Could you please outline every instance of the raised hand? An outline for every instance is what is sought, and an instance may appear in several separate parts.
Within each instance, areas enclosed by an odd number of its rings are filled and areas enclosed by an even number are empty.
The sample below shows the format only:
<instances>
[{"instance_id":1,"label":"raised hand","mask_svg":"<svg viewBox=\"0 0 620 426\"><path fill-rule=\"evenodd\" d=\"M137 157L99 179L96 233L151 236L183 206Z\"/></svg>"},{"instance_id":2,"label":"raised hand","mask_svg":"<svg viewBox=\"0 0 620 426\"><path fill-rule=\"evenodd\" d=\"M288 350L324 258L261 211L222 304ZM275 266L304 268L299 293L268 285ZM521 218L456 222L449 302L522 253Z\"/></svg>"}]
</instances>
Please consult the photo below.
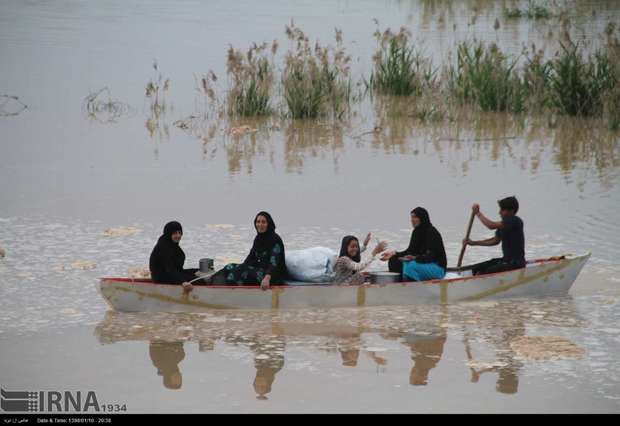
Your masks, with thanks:
<instances>
[{"instance_id":1,"label":"raised hand","mask_svg":"<svg viewBox=\"0 0 620 426\"><path fill-rule=\"evenodd\" d=\"M363 242L363 246L365 247L368 246L369 243L371 239L371 233L369 232L365 238Z\"/></svg>"},{"instance_id":2,"label":"raised hand","mask_svg":"<svg viewBox=\"0 0 620 426\"><path fill-rule=\"evenodd\" d=\"M387 245L387 242L383 241L382 241L377 244L373 251L373 255L375 255L382 252L386 249Z\"/></svg>"}]
</instances>

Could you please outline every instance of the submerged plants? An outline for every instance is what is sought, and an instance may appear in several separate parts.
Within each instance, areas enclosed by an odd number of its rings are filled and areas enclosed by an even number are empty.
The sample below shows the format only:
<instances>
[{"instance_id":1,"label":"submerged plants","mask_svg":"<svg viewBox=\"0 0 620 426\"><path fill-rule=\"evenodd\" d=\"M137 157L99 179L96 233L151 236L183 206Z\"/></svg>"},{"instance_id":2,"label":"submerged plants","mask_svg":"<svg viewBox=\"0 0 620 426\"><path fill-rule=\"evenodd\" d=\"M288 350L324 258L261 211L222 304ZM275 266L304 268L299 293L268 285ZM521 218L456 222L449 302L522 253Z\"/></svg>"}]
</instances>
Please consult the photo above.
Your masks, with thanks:
<instances>
[{"instance_id":1,"label":"submerged plants","mask_svg":"<svg viewBox=\"0 0 620 426\"><path fill-rule=\"evenodd\" d=\"M315 118L325 116L340 118L348 111L352 97L352 87L349 72L349 63L351 59L346 53L342 41L342 32L336 29L336 47L322 46L317 42L312 47L307 36L298 28L292 24L286 27L286 33L289 39L295 43L295 48L287 53L285 57L285 65L282 77L284 99L289 113L292 118Z\"/></svg>"},{"instance_id":2,"label":"submerged plants","mask_svg":"<svg viewBox=\"0 0 620 426\"><path fill-rule=\"evenodd\" d=\"M457 47L457 65L449 70L449 82L450 92L460 103L473 103L477 105L484 111L504 111L519 113L524 111L527 91L526 86L516 70L516 60L512 61L500 51L496 44L486 46L481 42L474 44L463 42Z\"/></svg>"},{"instance_id":3,"label":"submerged plants","mask_svg":"<svg viewBox=\"0 0 620 426\"><path fill-rule=\"evenodd\" d=\"M550 11L546 6L537 4L531 1L530 0L526 9L522 10L516 7L512 9L504 9L504 16L507 18L525 18L538 20L539 19L548 19L552 17L552 13Z\"/></svg>"},{"instance_id":4,"label":"submerged plants","mask_svg":"<svg viewBox=\"0 0 620 426\"><path fill-rule=\"evenodd\" d=\"M244 117L269 115L273 109L271 104L274 79L274 71L273 58L279 46L274 40L269 50L269 45L265 43L258 45L254 44L245 54L231 46L228 51L227 60L227 73L231 81L227 101L227 111L230 116L240 116Z\"/></svg>"},{"instance_id":5,"label":"submerged plants","mask_svg":"<svg viewBox=\"0 0 620 426\"><path fill-rule=\"evenodd\" d=\"M380 94L401 95L420 95L425 88L433 85L435 78L435 73L429 60L423 57L421 53L414 48L410 42L410 34L405 28L401 28L399 32L395 34L388 29L382 33L377 30L374 35L378 42L379 46L377 51L373 57L373 71L367 84L369 88Z\"/></svg>"},{"instance_id":6,"label":"submerged plants","mask_svg":"<svg viewBox=\"0 0 620 426\"><path fill-rule=\"evenodd\" d=\"M170 79L168 78L164 79L159 69L156 60L153 64L153 69L155 70L156 74L154 78L150 79L145 88L145 95L150 101L150 109L153 114L158 115L166 110L167 106L165 97L170 87Z\"/></svg>"},{"instance_id":7,"label":"submerged plants","mask_svg":"<svg viewBox=\"0 0 620 426\"><path fill-rule=\"evenodd\" d=\"M112 98L109 88L105 87L86 96L83 102L83 110L90 119L98 121L101 123L113 123L123 116L128 115L131 111L131 107L127 104Z\"/></svg>"},{"instance_id":8,"label":"submerged plants","mask_svg":"<svg viewBox=\"0 0 620 426\"><path fill-rule=\"evenodd\" d=\"M27 105L20 101L18 96L10 95L0 95L0 117L16 116L28 108Z\"/></svg>"},{"instance_id":9,"label":"submerged plants","mask_svg":"<svg viewBox=\"0 0 620 426\"><path fill-rule=\"evenodd\" d=\"M584 58L578 44L567 44L561 43L561 50L550 63L550 68L548 90L551 103L556 110L562 114L587 116L600 115L603 109L603 100L604 94L612 89L616 83L614 68L606 52L598 51L592 56L587 59Z\"/></svg>"}]
</instances>

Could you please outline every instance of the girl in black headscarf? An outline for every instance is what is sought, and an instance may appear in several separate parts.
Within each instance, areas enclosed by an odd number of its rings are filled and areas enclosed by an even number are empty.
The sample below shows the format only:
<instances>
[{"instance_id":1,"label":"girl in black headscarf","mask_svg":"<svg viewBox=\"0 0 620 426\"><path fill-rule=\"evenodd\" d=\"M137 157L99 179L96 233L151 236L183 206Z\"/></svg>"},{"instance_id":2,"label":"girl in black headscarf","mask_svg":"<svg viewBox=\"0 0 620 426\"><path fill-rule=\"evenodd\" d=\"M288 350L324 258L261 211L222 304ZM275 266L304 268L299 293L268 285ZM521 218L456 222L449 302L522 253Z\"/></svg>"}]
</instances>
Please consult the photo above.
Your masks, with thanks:
<instances>
[{"instance_id":1,"label":"girl in black headscarf","mask_svg":"<svg viewBox=\"0 0 620 426\"><path fill-rule=\"evenodd\" d=\"M181 223L174 221L165 224L163 234L159 238L151 254L149 263L152 280L157 283L174 284L180 284L192 280L195 276L196 269L184 269L185 254L179 245L183 233Z\"/></svg>"},{"instance_id":2,"label":"girl in black headscarf","mask_svg":"<svg viewBox=\"0 0 620 426\"><path fill-rule=\"evenodd\" d=\"M253 245L243 264L229 264L215 274L210 280L213 284L260 284L262 289L267 289L272 284L281 284L287 275L285 263L285 251L283 242L279 235L275 232L276 226L270 214L263 211L257 214L254 221L254 226L257 232Z\"/></svg>"},{"instance_id":3,"label":"girl in black headscarf","mask_svg":"<svg viewBox=\"0 0 620 426\"><path fill-rule=\"evenodd\" d=\"M394 251L385 253L382 257L382 260L389 260L389 270L392 272L398 272L402 274L404 279L419 281L434 279L439 279L444 277L447 264L447 260L442 238L440 233L432 224L427 210L421 207L418 207L411 211L411 222L414 228L411 237L409 246L406 250L399 252Z\"/></svg>"}]
</instances>

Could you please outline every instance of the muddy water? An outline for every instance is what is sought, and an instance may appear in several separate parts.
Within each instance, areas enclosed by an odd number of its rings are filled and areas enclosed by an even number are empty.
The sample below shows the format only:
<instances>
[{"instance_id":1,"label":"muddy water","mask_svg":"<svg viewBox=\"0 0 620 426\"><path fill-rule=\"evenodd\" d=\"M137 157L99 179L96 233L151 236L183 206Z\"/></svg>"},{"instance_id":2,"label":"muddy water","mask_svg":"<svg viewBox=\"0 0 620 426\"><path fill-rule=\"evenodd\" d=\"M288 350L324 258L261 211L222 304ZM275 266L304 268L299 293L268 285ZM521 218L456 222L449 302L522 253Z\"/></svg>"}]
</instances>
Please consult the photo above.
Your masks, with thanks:
<instances>
[{"instance_id":1,"label":"muddy water","mask_svg":"<svg viewBox=\"0 0 620 426\"><path fill-rule=\"evenodd\" d=\"M342 28L347 46L354 58L353 76L367 75L375 46L373 17L392 29L405 25L437 63L448 57L456 42L474 37L494 42L516 55L524 44L534 43L551 54L558 44L559 21L506 20L501 11L514 2L371 1L255 2L4 2L0 7L0 94L19 96L19 102L2 103L0 122L0 245L7 253L0 261L0 383L6 389L95 389L103 400L125 402L130 412L297 411L539 411L618 412L620 407L619 315L620 231L614 216L620 204L620 139L595 120L560 120L550 127L545 117L521 118L465 111L452 123L417 123L398 100L363 101L347 119L337 123L278 120L198 121L182 130L174 122L203 112L203 99L196 95L194 77L212 69L223 79L227 44L243 48L256 41L279 39L285 50L284 26L292 19L311 37L329 43L335 27ZM258 209L271 210L289 250L318 244L337 248L342 234L372 232L395 248L405 247L409 236L408 211L417 205L426 206L445 240L450 264L455 264L471 204L475 200L493 217L498 197L515 194L521 201L529 258L592 251L592 257L566 299L465 305L268 313L243 312L188 316L164 315L126 315L110 313L95 290L97 276L126 275L129 267L145 267L150 250L165 221L178 218L186 228L182 245L192 266L202 257L216 257L216 267L243 258L252 240L251 220ZM607 22L620 17L620 6L613 1L561 2L571 19L571 33L595 45ZM143 92L148 80L158 77L152 66L154 58L163 77L171 80L164 111L154 115ZM530 336L561 337L542 359L530 359L512 340ZM116 108L88 116L83 99L105 86ZM466 263L496 255L496 249L468 249ZM134 235L105 236L106 228L136 227ZM239 137L230 135L231 126L247 125L258 131ZM487 235L476 223L474 236Z\"/></svg>"}]
</instances>

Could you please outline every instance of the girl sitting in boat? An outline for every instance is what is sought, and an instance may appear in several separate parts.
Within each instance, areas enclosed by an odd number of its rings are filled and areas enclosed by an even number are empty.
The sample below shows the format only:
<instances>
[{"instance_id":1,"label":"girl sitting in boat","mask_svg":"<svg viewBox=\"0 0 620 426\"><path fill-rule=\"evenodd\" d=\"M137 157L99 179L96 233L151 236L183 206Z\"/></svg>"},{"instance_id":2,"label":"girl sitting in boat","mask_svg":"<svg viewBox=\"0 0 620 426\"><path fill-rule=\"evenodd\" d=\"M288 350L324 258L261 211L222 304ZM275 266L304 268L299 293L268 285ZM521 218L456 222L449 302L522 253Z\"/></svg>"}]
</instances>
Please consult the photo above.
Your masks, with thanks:
<instances>
[{"instance_id":1,"label":"girl sitting in boat","mask_svg":"<svg viewBox=\"0 0 620 426\"><path fill-rule=\"evenodd\" d=\"M189 281L195 278L196 269L184 269L185 255L179 244L183 234L182 227L179 222L173 221L166 224L162 233L150 256L149 265L152 279L155 283L176 284L183 284L184 288L191 288Z\"/></svg>"},{"instance_id":2,"label":"girl sitting in boat","mask_svg":"<svg viewBox=\"0 0 620 426\"><path fill-rule=\"evenodd\" d=\"M364 245L361 250L358 239L354 236L349 235L344 237L341 244L340 254L334 265L334 284L349 285L358 285L363 284L365 278L362 273L372 262L378 254L385 250L387 244L384 242L379 242L373 250L371 257L363 262L361 262L361 252L365 251L370 240L371 234L369 233L364 242Z\"/></svg>"},{"instance_id":3,"label":"girl sitting in boat","mask_svg":"<svg viewBox=\"0 0 620 426\"><path fill-rule=\"evenodd\" d=\"M422 281L436 279L442 279L445 275L447 260L442 238L440 233L431 223L428 211L420 206L411 211L411 222L414 229L412 233L409 246L406 250L399 252L392 251L384 253L381 260L389 261L389 270L392 272L397 272L401 273L404 280Z\"/></svg>"},{"instance_id":4,"label":"girl sitting in boat","mask_svg":"<svg viewBox=\"0 0 620 426\"><path fill-rule=\"evenodd\" d=\"M285 251L283 242L279 235L275 232L276 226L270 214L263 211L257 214L254 221L254 226L257 232L253 245L243 264L229 264L212 276L208 281L213 284L260 284L262 289L267 289L272 284L280 284L286 279L287 273L285 262Z\"/></svg>"}]
</instances>

